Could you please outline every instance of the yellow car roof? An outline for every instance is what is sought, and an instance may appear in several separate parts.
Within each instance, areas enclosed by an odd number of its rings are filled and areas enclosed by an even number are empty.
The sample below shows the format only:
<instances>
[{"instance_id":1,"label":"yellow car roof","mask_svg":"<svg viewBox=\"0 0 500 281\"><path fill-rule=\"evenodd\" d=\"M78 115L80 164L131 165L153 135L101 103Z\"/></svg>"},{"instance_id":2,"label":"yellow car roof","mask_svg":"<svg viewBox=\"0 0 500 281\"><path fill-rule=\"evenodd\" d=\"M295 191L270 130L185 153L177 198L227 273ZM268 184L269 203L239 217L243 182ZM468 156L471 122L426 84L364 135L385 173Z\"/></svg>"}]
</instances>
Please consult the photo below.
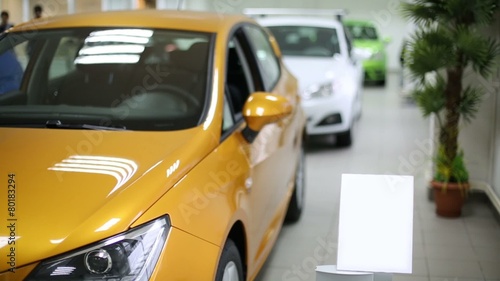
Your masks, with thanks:
<instances>
[{"instance_id":1,"label":"yellow car roof","mask_svg":"<svg viewBox=\"0 0 500 281\"><path fill-rule=\"evenodd\" d=\"M133 10L131 11L120 11L89 13L74 14L54 17L50 17L34 20L20 24L11 29L10 32L44 29L66 28L89 27L120 27L143 28L159 28L185 30L208 32L218 32L229 29L236 23L244 21L254 22L253 20L241 14L229 14L210 12L187 11L167 10Z\"/></svg>"}]
</instances>

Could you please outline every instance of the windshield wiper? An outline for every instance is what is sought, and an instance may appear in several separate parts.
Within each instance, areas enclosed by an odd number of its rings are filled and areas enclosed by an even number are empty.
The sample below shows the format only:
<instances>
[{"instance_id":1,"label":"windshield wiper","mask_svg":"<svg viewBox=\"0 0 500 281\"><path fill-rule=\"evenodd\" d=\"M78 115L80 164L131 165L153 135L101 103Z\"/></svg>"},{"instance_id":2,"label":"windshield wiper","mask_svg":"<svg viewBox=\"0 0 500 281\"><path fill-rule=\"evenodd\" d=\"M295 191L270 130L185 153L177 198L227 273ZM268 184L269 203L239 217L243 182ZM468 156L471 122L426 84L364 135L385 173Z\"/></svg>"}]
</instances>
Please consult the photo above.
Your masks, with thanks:
<instances>
[{"instance_id":1,"label":"windshield wiper","mask_svg":"<svg viewBox=\"0 0 500 281\"><path fill-rule=\"evenodd\" d=\"M121 131L126 130L126 126L106 126L87 124L67 124L63 123L59 120L48 120L45 125L46 128L68 129L74 129L95 130L104 130L117 131Z\"/></svg>"}]
</instances>

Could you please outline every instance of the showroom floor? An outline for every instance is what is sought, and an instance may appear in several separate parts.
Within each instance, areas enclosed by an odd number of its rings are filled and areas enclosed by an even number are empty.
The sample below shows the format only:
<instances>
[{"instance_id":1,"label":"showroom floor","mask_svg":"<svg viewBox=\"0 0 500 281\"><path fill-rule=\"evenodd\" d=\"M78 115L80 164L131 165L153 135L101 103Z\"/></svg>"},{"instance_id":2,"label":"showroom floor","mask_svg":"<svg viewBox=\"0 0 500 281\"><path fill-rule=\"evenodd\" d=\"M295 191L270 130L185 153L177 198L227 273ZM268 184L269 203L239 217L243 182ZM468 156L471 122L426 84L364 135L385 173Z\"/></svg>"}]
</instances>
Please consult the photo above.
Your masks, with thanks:
<instances>
[{"instance_id":1,"label":"showroom floor","mask_svg":"<svg viewBox=\"0 0 500 281\"><path fill-rule=\"evenodd\" d=\"M387 87L367 86L364 93L363 115L358 124L353 146L349 148L334 148L325 141L318 141L308 147L307 159L307 183L306 206L302 218L298 223L284 225L274 249L256 281L270 281L315 280L315 264L336 264L339 196L342 173L385 174L413 174L415 178L413 273L409 275L396 274L393 281L500 281L500 223L494 210L482 196L473 196L465 206L463 217L458 219L444 219L436 217L434 213L434 204L428 200L424 171L430 159L426 149L429 135L428 121L422 118L418 108L398 97L398 76L393 74L388 82Z\"/></svg>"}]
</instances>

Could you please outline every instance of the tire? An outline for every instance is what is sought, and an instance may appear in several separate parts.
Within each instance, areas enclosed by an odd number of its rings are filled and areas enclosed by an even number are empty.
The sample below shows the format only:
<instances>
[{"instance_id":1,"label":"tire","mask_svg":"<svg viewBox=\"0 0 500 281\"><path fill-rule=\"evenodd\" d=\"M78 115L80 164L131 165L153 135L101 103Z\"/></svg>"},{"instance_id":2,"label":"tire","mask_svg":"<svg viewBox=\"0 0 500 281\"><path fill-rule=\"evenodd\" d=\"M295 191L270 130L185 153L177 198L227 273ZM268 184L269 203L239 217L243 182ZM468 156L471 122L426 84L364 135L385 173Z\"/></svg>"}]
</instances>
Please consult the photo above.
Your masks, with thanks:
<instances>
[{"instance_id":1,"label":"tire","mask_svg":"<svg viewBox=\"0 0 500 281\"><path fill-rule=\"evenodd\" d=\"M355 120L358 121L361 119L362 115L363 108L362 103L362 94L358 94L358 96L359 102L358 100L359 106L358 105L359 109L358 111L357 109L357 112Z\"/></svg>"},{"instance_id":2,"label":"tire","mask_svg":"<svg viewBox=\"0 0 500 281\"><path fill-rule=\"evenodd\" d=\"M296 222L300 219L304 205L305 185L305 156L304 147L302 146L299 157L299 162L298 162L295 175L294 190L288 206L287 214L286 215L285 220L289 222Z\"/></svg>"},{"instance_id":3,"label":"tire","mask_svg":"<svg viewBox=\"0 0 500 281\"><path fill-rule=\"evenodd\" d=\"M337 146L343 147L347 147L352 145L353 138L352 133L352 128L350 128L350 129L344 132L340 133L336 135L336 142Z\"/></svg>"},{"instance_id":4,"label":"tire","mask_svg":"<svg viewBox=\"0 0 500 281\"><path fill-rule=\"evenodd\" d=\"M237 247L235 243L230 239L228 239L225 244L218 264L216 276L215 281L244 281L242 261Z\"/></svg>"}]
</instances>

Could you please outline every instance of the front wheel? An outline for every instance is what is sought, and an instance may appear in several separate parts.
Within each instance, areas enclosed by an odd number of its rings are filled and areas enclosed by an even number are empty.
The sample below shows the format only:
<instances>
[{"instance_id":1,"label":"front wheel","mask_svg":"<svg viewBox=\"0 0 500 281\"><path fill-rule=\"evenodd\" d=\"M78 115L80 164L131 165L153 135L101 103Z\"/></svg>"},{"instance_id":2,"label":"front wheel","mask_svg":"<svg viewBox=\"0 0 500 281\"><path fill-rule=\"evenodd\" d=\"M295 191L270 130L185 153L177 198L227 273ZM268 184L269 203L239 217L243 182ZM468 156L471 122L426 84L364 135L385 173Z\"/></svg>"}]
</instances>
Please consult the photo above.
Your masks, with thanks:
<instances>
[{"instance_id":1,"label":"front wheel","mask_svg":"<svg viewBox=\"0 0 500 281\"><path fill-rule=\"evenodd\" d=\"M243 272L243 267L241 258L238 250L235 244L232 240L228 239L224 247L218 266L215 281L244 281Z\"/></svg>"},{"instance_id":2,"label":"front wheel","mask_svg":"<svg viewBox=\"0 0 500 281\"><path fill-rule=\"evenodd\" d=\"M303 209L304 204L305 184L305 156L304 147L302 146L300 151L299 160L297 166L295 175L294 190L288 208L286 216L286 220L291 222L295 222L299 220Z\"/></svg>"}]
</instances>

